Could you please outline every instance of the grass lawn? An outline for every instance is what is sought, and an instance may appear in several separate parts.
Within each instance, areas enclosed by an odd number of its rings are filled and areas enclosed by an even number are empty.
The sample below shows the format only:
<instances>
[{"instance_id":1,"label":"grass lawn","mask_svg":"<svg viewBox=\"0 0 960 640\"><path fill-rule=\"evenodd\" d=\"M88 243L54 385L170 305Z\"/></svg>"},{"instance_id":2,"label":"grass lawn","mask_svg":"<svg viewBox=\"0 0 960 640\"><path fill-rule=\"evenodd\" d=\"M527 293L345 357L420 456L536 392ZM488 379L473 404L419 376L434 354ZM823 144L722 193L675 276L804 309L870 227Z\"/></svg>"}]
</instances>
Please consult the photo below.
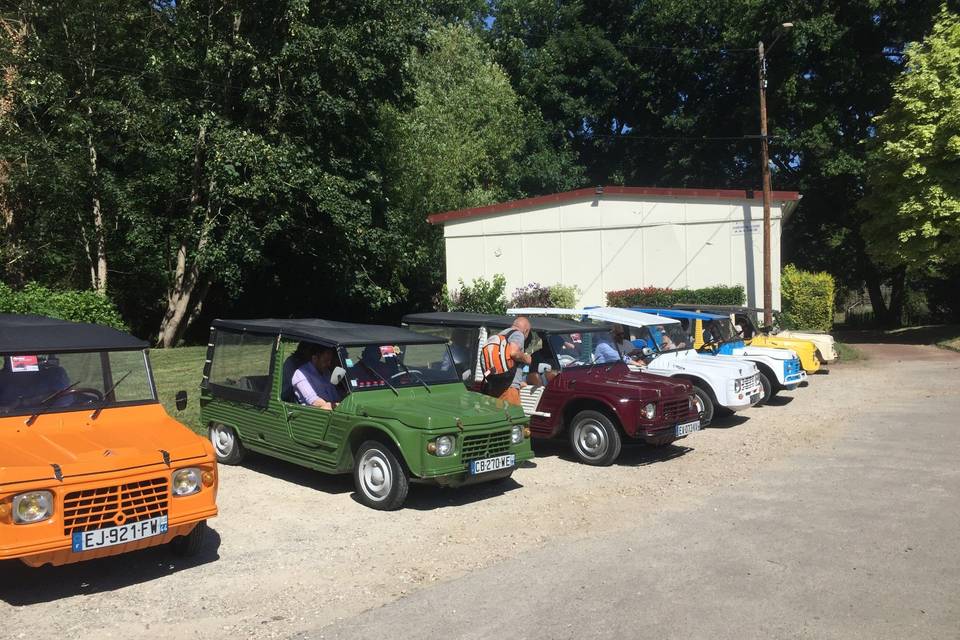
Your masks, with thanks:
<instances>
[{"instance_id":1,"label":"grass lawn","mask_svg":"<svg viewBox=\"0 0 960 640\"><path fill-rule=\"evenodd\" d=\"M207 346L151 350L150 355L160 400L169 414L184 423L194 428L199 427L199 389ZM178 390L186 390L189 398L188 407L181 413L176 410L174 398Z\"/></svg>"},{"instance_id":2,"label":"grass lawn","mask_svg":"<svg viewBox=\"0 0 960 640\"><path fill-rule=\"evenodd\" d=\"M861 350L850 344L839 341L835 341L835 347L839 357L838 362L842 363L863 360L868 357Z\"/></svg>"},{"instance_id":3,"label":"grass lawn","mask_svg":"<svg viewBox=\"0 0 960 640\"><path fill-rule=\"evenodd\" d=\"M948 349L956 351L960 351L960 334L956 337L947 339L937 342L937 346Z\"/></svg>"}]
</instances>

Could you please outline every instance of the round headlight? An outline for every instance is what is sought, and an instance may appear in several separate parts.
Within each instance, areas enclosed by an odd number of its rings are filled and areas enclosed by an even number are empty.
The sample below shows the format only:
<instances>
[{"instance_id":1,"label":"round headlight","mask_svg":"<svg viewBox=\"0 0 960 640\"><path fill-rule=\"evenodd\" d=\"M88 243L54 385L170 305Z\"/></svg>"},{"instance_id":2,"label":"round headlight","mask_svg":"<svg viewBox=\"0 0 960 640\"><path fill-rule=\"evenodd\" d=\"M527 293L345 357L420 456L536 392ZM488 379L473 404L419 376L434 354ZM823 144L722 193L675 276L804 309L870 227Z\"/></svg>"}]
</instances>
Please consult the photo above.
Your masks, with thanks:
<instances>
[{"instance_id":1,"label":"round headlight","mask_svg":"<svg viewBox=\"0 0 960 640\"><path fill-rule=\"evenodd\" d=\"M29 524L43 521L51 517L53 512L53 494L48 491L34 491L16 495L13 500L13 519L15 524Z\"/></svg>"},{"instance_id":2,"label":"round headlight","mask_svg":"<svg viewBox=\"0 0 960 640\"><path fill-rule=\"evenodd\" d=\"M656 407L655 403L647 403L644 408L644 413L647 419L653 419L656 411Z\"/></svg>"},{"instance_id":3,"label":"round headlight","mask_svg":"<svg viewBox=\"0 0 960 640\"><path fill-rule=\"evenodd\" d=\"M512 444L519 444L523 442L524 436L523 428L518 425L512 426L511 439Z\"/></svg>"},{"instance_id":4,"label":"round headlight","mask_svg":"<svg viewBox=\"0 0 960 640\"><path fill-rule=\"evenodd\" d=\"M172 475L172 492L174 496L187 496L199 492L201 487L202 477L201 470L196 468L187 468L174 471Z\"/></svg>"},{"instance_id":5,"label":"round headlight","mask_svg":"<svg viewBox=\"0 0 960 640\"><path fill-rule=\"evenodd\" d=\"M436 455L440 457L448 456L452 454L454 449L454 437L449 435L441 436L436 439Z\"/></svg>"},{"instance_id":6,"label":"round headlight","mask_svg":"<svg viewBox=\"0 0 960 640\"><path fill-rule=\"evenodd\" d=\"M734 380L734 392L737 393L741 391L742 385L742 379L738 378Z\"/></svg>"}]
</instances>

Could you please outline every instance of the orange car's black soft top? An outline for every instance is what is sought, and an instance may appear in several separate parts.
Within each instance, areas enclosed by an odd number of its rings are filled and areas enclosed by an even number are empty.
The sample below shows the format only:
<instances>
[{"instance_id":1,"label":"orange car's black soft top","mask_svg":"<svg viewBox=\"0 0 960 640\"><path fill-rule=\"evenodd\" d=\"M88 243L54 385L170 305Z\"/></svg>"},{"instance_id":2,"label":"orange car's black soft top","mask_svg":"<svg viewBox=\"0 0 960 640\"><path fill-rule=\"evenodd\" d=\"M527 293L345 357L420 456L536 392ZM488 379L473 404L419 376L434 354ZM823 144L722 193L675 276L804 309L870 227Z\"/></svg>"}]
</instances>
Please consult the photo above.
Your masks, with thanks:
<instances>
[{"instance_id":1,"label":"orange car's black soft top","mask_svg":"<svg viewBox=\"0 0 960 640\"><path fill-rule=\"evenodd\" d=\"M100 325L67 321L38 315L22 314L0 314L0 354L26 354L101 351L138 350L148 347L147 343L129 334L116 329Z\"/></svg>"}]
</instances>

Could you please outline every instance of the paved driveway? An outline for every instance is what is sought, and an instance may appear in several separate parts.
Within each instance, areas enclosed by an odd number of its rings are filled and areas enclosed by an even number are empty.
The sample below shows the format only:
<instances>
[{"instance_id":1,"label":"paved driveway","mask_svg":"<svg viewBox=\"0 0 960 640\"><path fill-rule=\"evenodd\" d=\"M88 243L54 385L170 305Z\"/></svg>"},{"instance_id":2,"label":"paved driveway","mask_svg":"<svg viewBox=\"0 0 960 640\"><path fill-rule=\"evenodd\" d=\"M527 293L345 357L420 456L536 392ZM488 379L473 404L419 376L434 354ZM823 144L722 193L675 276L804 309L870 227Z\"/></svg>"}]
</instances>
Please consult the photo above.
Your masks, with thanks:
<instances>
[{"instance_id":1,"label":"paved driveway","mask_svg":"<svg viewBox=\"0 0 960 640\"><path fill-rule=\"evenodd\" d=\"M865 638L960 638L960 390L960 356L918 347L884 348L866 366L891 368L885 391L844 427L830 447L806 448L701 501L646 519L642 528L554 544L486 569L418 592L390 604L298 637L353 638L658 638Z\"/></svg>"}]
</instances>

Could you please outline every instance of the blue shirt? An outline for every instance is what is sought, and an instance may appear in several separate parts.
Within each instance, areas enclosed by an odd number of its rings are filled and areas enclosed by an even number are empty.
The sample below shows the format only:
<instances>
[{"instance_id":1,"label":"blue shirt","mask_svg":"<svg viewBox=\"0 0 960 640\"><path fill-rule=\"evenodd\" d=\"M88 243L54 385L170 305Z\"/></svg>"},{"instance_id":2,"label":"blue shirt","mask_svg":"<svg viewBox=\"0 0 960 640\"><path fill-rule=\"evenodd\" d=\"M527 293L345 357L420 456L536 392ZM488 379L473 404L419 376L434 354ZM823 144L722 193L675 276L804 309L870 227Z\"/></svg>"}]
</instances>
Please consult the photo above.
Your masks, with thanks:
<instances>
[{"instance_id":1,"label":"blue shirt","mask_svg":"<svg viewBox=\"0 0 960 640\"><path fill-rule=\"evenodd\" d=\"M626 363L632 362L628 356L622 356L610 342L604 341L598 344L594 351L595 362L600 364L617 362L621 360Z\"/></svg>"},{"instance_id":2,"label":"blue shirt","mask_svg":"<svg viewBox=\"0 0 960 640\"><path fill-rule=\"evenodd\" d=\"M306 405L311 405L318 397L329 402L340 402L340 395L336 387L329 381L329 377L321 374L313 364L309 361L296 370L292 377L292 385L294 389L294 393L300 403Z\"/></svg>"}]
</instances>

